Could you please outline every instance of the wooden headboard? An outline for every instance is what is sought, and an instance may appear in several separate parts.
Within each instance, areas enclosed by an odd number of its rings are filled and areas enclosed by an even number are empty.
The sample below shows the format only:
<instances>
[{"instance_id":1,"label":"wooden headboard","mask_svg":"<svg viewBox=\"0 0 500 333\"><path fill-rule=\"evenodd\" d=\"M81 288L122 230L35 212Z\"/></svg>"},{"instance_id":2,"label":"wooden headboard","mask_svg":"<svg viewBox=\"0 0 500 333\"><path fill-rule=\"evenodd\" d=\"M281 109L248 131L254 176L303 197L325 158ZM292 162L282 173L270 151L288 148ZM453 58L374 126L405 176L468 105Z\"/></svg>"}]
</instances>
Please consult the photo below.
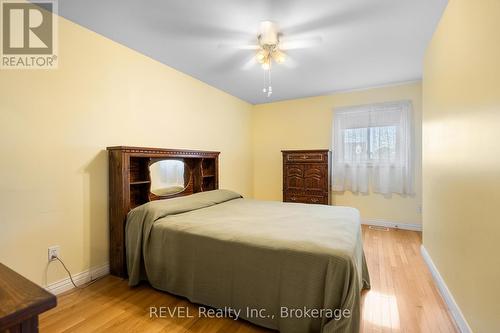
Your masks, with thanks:
<instances>
[{"instance_id":1,"label":"wooden headboard","mask_svg":"<svg viewBox=\"0 0 500 333\"><path fill-rule=\"evenodd\" d=\"M125 242L125 227L127 214L130 210L151 200L166 199L206 191L218 189L218 160L219 152L136 147L116 146L107 148L109 155L109 221L110 243L110 273L122 277L127 277ZM150 192L151 182L149 171L149 165L155 161L167 159L182 160L190 171L186 187L182 192L167 196L156 196Z\"/></svg>"}]
</instances>

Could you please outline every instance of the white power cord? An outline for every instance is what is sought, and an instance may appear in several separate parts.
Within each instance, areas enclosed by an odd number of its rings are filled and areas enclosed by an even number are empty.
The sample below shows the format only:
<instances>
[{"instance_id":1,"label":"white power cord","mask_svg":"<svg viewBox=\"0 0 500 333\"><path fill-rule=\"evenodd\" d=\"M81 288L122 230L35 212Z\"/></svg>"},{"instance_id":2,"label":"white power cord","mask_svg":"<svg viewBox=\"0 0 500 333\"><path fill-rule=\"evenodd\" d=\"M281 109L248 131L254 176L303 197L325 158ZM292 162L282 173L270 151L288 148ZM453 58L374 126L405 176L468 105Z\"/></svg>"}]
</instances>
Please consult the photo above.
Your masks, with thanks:
<instances>
[{"instance_id":1,"label":"white power cord","mask_svg":"<svg viewBox=\"0 0 500 333\"><path fill-rule=\"evenodd\" d=\"M73 279L71 273L64 263L59 257L55 256L52 258L60 262L67 273L69 277L71 282L75 288L80 289L84 289L94 283L100 279L101 278L97 278L93 280L92 280L85 284L81 286L76 285L76 284Z\"/></svg>"}]
</instances>

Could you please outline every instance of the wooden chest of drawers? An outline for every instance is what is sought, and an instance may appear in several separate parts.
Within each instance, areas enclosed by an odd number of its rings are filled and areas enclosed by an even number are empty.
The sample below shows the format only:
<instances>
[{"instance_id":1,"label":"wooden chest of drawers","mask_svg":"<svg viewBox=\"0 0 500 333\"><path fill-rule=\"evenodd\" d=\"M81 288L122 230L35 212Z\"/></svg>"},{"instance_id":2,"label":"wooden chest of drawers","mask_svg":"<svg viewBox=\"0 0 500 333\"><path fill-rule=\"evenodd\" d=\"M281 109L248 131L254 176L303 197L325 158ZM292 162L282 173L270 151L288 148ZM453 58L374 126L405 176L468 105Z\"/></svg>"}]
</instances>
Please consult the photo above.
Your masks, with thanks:
<instances>
[{"instance_id":1,"label":"wooden chest of drawers","mask_svg":"<svg viewBox=\"0 0 500 333\"><path fill-rule=\"evenodd\" d=\"M330 205L330 161L331 155L329 150L283 150L283 202L290 202L320 204Z\"/></svg>"},{"instance_id":2,"label":"wooden chest of drawers","mask_svg":"<svg viewBox=\"0 0 500 333\"><path fill-rule=\"evenodd\" d=\"M29 333L38 332L38 316L42 313L56 306L57 302L56 296L30 281L6 266L0 263L0 332L5 333Z\"/></svg>"}]
</instances>

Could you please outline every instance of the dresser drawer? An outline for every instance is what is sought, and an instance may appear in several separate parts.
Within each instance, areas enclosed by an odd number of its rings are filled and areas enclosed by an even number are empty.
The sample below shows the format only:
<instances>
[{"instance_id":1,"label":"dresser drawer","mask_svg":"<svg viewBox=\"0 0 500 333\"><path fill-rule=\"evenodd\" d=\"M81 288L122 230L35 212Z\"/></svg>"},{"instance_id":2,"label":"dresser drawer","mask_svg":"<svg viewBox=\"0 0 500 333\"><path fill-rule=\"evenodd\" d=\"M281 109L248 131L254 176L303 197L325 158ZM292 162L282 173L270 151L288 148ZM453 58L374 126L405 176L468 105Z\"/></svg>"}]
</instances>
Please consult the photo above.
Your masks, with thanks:
<instances>
[{"instance_id":1,"label":"dresser drawer","mask_svg":"<svg viewBox=\"0 0 500 333\"><path fill-rule=\"evenodd\" d=\"M314 204L328 204L328 198L325 196L321 196L301 195L287 194L285 197L285 202L305 203Z\"/></svg>"},{"instance_id":2,"label":"dresser drawer","mask_svg":"<svg viewBox=\"0 0 500 333\"><path fill-rule=\"evenodd\" d=\"M302 153L296 152L298 153L287 153L286 156L286 162L326 162L327 157L327 154L321 153Z\"/></svg>"}]
</instances>

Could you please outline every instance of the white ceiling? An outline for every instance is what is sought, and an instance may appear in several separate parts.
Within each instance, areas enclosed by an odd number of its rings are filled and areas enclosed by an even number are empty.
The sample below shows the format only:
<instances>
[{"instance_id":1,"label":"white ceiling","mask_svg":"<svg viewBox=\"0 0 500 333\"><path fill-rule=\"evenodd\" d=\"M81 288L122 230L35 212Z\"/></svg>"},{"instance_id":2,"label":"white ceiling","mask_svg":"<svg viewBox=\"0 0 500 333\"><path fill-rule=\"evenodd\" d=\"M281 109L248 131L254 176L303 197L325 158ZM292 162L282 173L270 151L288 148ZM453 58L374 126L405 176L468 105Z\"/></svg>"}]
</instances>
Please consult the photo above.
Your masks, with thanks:
<instances>
[{"instance_id":1,"label":"white ceiling","mask_svg":"<svg viewBox=\"0 0 500 333\"><path fill-rule=\"evenodd\" d=\"M425 50L448 0L252 0L151 0L147 1L129 0L59 0L59 14L94 31L253 104L331 93L337 91L356 89L420 79L422 75L422 63ZM273 66L273 95L269 99L262 91L264 84L264 71L257 65L248 70L241 69L255 51L219 47L220 43L255 43L259 22L265 20L272 20L280 25L284 37L293 38L321 37L323 43L312 48L287 51L294 61L297 67Z\"/></svg>"}]
</instances>

